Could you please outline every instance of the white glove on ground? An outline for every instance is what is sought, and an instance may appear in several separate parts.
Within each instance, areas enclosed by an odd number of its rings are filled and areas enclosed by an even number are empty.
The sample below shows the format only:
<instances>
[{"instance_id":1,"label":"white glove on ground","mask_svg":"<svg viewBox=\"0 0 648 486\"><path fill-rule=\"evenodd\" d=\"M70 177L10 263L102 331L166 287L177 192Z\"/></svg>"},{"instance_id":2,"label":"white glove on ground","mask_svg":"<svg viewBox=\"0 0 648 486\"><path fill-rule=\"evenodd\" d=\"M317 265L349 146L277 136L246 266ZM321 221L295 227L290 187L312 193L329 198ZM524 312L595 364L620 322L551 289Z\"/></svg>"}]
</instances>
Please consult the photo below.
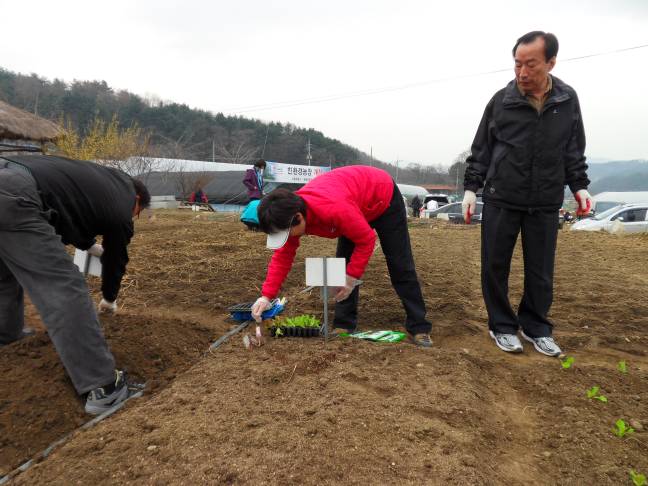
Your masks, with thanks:
<instances>
[{"instance_id":1,"label":"white glove on ground","mask_svg":"<svg viewBox=\"0 0 648 486\"><path fill-rule=\"evenodd\" d=\"M271 300L264 296L262 296L256 300L252 307L252 316L257 323L263 321L261 317L263 312L271 308Z\"/></svg>"},{"instance_id":2,"label":"white glove on ground","mask_svg":"<svg viewBox=\"0 0 648 486\"><path fill-rule=\"evenodd\" d=\"M336 302L340 302L345 300L349 297L353 290L356 284L357 280L353 277L346 275L346 283L344 287L337 287L337 291L334 297Z\"/></svg>"},{"instance_id":3,"label":"white glove on ground","mask_svg":"<svg viewBox=\"0 0 648 486\"><path fill-rule=\"evenodd\" d=\"M586 189L582 189L575 192L574 196L578 204L577 215L585 215L589 214L593 206L593 199L589 193Z\"/></svg>"},{"instance_id":4,"label":"white glove on ground","mask_svg":"<svg viewBox=\"0 0 648 486\"><path fill-rule=\"evenodd\" d=\"M99 312L102 313L109 313L114 314L117 310L117 306L116 301L112 302L110 302L102 298L99 304Z\"/></svg>"},{"instance_id":5,"label":"white glove on ground","mask_svg":"<svg viewBox=\"0 0 648 486\"><path fill-rule=\"evenodd\" d=\"M100 257L101 257L104 251L102 245L98 244L93 244L87 251L87 253L93 256Z\"/></svg>"},{"instance_id":6,"label":"white glove on ground","mask_svg":"<svg viewBox=\"0 0 648 486\"><path fill-rule=\"evenodd\" d=\"M462 202L462 211L465 222L469 225L471 218L475 213L476 207L476 195L474 191L466 190L464 194L464 198Z\"/></svg>"}]
</instances>

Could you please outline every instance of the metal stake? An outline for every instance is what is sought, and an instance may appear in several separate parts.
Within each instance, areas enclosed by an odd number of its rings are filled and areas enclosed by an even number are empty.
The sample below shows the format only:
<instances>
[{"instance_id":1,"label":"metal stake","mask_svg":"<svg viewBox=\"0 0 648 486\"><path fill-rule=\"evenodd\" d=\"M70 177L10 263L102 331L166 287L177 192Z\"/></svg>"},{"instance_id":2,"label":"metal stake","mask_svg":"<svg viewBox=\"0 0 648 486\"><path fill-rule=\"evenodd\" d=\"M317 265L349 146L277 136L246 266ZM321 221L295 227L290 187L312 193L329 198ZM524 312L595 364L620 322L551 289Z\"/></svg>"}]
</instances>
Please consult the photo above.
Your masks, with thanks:
<instances>
[{"instance_id":1,"label":"metal stake","mask_svg":"<svg viewBox=\"0 0 648 486\"><path fill-rule=\"evenodd\" d=\"M327 272L327 257L323 257L323 288L324 310L324 327L325 341L328 341L329 336L328 323L328 295Z\"/></svg>"}]
</instances>

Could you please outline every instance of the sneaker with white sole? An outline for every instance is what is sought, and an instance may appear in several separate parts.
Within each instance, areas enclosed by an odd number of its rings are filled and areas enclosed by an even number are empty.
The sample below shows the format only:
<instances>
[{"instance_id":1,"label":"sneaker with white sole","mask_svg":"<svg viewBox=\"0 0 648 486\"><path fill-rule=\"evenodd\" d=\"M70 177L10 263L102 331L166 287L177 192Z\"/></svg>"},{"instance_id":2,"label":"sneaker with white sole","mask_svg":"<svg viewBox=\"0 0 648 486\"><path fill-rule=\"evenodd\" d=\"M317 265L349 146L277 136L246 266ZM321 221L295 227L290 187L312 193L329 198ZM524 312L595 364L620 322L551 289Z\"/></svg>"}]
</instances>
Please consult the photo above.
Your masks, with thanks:
<instances>
[{"instance_id":1,"label":"sneaker with white sole","mask_svg":"<svg viewBox=\"0 0 648 486\"><path fill-rule=\"evenodd\" d=\"M559 356L562 352L561 348L557 345L552 337L545 337L533 338L527 335L522 331L521 334L524 339L532 343L533 343L534 347L538 352L548 356L555 357Z\"/></svg>"},{"instance_id":2,"label":"sneaker with white sole","mask_svg":"<svg viewBox=\"0 0 648 486\"><path fill-rule=\"evenodd\" d=\"M516 334L494 333L493 331L489 331L489 334L499 348L506 352L515 353L519 353L523 352L523 348L522 344L520 340Z\"/></svg>"},{"instance_id":3,"label":"sneaker with white sole","mask_svg":"<svg viewBox=\"0 0 648 486\"><path fill-rule=\"evenodd\" d=\"M100 415L108 410L129 398L134 391L143 389L144 385L134 384L128 384L125 371L115 370L115 381L114 386L112 385L96 388L88 393L85 406L86 413L93 415Z\"/></svg>"}]
</instances>

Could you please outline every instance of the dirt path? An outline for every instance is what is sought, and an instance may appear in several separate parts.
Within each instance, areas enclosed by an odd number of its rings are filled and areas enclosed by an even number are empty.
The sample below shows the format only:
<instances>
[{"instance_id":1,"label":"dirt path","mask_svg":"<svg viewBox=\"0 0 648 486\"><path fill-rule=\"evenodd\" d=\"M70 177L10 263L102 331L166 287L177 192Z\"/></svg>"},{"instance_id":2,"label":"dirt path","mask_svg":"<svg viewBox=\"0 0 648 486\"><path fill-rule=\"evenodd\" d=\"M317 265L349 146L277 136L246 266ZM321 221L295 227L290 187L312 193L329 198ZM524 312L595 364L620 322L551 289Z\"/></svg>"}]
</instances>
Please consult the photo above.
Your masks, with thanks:
<instances>
[{"instance_id":1,"label":"dirt path","mask_svg":"<svg viewBox=\"0 0 648 486\"><path fill-rule=\"evenodd\" d=\"M621 440L611 432L617 418L648 425L648 291L646 286L648 238L560 233L556 272L556 296L552 313L558 341L576 363L565 371L557 360L541 356L527 346L523 355L502 354L487 336L479 279L479 228L414 221L411 232L418 271L433 326L434 348L424 351L407 344L379 345L349 339L324 343L318 339L277 339L251 352L242 348L240 336L206 358L199 353L209 341L226 330L224 309L230 304L255 299L269 255L262 247L263 236L244 230L237 223L221 217L196 219L185 214L163 212L156 223L139 221L121 316L105 322L106 331L119 360L153 384L148 395L92 430L79 435L44 462L15 479L16 484L136 483L154 484L629 484L629 469L648 472L648 436L644 428ZM84 418L45 334L0 352L1 387L12 390L0 406L1 467L8 468ZM363 280L360 311L362 329L399 328L403 311L388 281L384 261L378 249ZM317 292L296 294L303 286L303 268L297 266L283 288L290 297L288 315L322 312ZM333 254L335 242L307 237L297 257L300 264L305 256ZM511 298L515 305L523 288L519 250L512 268ZM585 392L596 384L609 403L588 399ZM35 412L36 396L44 390L51 403ZM622 374L616 368L619 360L627 360L630 373Z\"/></svg>"}]
</instances>

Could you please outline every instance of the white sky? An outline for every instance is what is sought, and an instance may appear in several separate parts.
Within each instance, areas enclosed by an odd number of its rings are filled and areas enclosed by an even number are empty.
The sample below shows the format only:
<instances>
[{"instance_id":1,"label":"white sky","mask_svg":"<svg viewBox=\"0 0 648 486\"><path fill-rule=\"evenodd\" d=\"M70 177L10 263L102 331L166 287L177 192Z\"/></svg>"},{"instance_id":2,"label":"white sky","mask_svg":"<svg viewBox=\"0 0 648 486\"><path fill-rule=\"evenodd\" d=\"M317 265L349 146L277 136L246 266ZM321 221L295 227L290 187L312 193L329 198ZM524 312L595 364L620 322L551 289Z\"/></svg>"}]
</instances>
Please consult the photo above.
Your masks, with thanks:
<instances>
[{"instance_id":1,"label":"white sky","mask_svg":"<svg viewBox=\"0 0 648 486\"><path fill-rule=\"evenodd\" d=\"M3 17L0 65L6 69L66 80L104 80L112 87L213 111L283 122L314 129L356 147L384 161L420 162L426 164L450 164L455 156L469 147L483 110L490 97L513 77L511 49L518 36L535 29L554 32L561 43L555 73L579 92L588 140L587 155L596 158L627 159L648 158L648 48L561 64L561 59L648 44L648 0L479 1L349 0L306 1L238 0L234 1L158 0L64 1L0 0ZM317 103L255 111L242 108L409 84L509 68L507 72L425 84L419 87Z\"/></svg>"}]
</instances>

